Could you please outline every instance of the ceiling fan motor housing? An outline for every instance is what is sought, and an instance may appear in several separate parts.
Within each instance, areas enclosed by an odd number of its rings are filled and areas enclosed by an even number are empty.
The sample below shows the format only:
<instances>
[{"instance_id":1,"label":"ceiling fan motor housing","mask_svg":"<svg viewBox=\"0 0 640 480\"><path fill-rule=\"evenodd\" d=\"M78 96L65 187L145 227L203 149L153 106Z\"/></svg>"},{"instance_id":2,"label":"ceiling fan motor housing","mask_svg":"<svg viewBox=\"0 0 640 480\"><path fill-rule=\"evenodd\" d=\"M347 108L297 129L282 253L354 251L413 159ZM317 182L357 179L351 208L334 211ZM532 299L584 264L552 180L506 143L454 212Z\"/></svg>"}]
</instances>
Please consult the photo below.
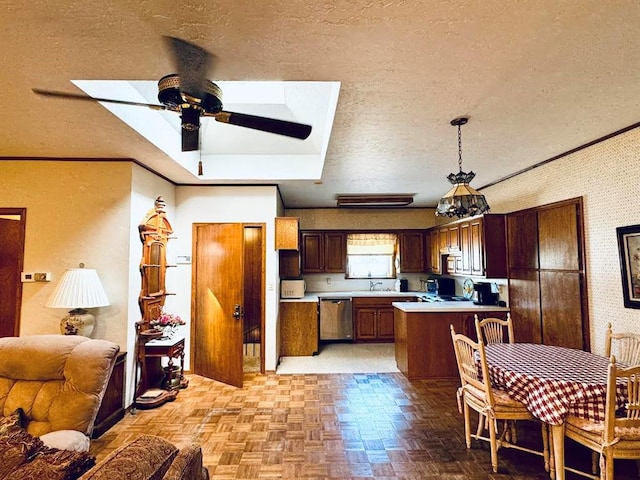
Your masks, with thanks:
<instances>
[{"instance_id":1,"label":"ceiling fan motor housing","mask_svg":"<svg viewBox=\"0 0 640 480\"><path fill-rule=\"evenodd\" d=\"M179 110L181 105L188 103L198 106L208 113L217 113L221 111L223 107L222 100L222 91L216 84L208 80L206 80L202 97L199 101L194 104L183 98L180 89L180 83L178 74L171 74L163 77L158 81L158 100L164 105L173 109Z\"/></svg>"}]
</instances>

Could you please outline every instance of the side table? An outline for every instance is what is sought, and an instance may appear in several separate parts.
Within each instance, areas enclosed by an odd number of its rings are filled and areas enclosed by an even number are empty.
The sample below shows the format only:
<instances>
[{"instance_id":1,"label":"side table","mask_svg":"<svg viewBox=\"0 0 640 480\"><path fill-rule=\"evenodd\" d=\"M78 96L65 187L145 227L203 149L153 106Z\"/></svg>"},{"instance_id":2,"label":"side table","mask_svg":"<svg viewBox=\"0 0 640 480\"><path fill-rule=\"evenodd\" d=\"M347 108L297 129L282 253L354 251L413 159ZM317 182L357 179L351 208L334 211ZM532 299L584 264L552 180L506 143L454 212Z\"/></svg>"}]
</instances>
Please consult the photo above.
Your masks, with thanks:
<instances>
[{"instance_id":1,"label":"side table","mask_svg":"<svg viewBox=\"0 0 640 480\"><path fill-rule=\"evenodd\" d=\"M139 408L155 408L169 401L173 401L176 397L179 389L188 387L188 381L184 376L184 358L185 354L184 347L185 341L184 336L166 339L155 339L147 342L140 346L142 350L140 359L141 365L140 393L136 398L135 405ZM161 359L168 358L167 368L162 368ZM179 369L175 368L174 359L179 359ZM173 382L174 376L177 381Z\"/></svg>"},{"instance_id":2,"label":"side table","mask_svg":"<svg viewBox=\"0 0 640 480\"><path fill-rule=\"evenodd\" d=\"M111 376L95 421L91 437L94 439L98 438L124 417L125 413L124 402L125 374L126 352L119 352Z\"/></svg>"}]
</instances>

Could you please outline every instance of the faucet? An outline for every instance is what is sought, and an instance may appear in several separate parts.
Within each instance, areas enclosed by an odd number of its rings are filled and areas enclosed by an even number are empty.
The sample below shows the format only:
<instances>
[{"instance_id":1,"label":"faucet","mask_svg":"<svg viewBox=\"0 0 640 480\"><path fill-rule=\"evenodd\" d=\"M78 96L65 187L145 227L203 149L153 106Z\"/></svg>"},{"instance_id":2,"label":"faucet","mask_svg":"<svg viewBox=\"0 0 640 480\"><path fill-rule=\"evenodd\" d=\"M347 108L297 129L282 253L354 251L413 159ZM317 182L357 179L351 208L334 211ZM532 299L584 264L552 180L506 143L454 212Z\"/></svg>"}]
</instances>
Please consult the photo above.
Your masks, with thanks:
<instances>
[{"instance_id":1,"label":"faucet","mask_svg":"<svg viewBox=\"0 0 640 480\"><path fill-rule=\"evenodd\" d=\"M382 282L376 282L370 281L370 291L375 291L376 286L378 285L382 286Z\"/></svg>"}]
</instances>

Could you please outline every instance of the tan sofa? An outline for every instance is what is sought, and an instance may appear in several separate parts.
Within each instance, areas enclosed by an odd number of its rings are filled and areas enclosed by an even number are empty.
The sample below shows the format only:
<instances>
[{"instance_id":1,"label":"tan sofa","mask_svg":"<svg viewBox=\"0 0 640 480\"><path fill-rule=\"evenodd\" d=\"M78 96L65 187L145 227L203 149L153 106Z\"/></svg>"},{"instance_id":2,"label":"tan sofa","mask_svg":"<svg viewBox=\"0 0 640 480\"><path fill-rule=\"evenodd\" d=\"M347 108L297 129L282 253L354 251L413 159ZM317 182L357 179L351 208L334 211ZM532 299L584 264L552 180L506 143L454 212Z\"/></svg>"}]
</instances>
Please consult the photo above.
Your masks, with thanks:
<instances>
[{"instance_id":1,"label":"tan sofa","mask_svg":"<svg viewBox=\"0 0 640 480\"><path fill-rule=\"evenodd\" d=\"M97 465L90 453L90 435L119 350L119 345L107 341L90 339L82 336L48 335L0 338L0 460L0 478L14 480L36 477L40 480L78 478L93 480L123 478L129 479L206 480L209 472L202 465L202 452L200 446L191 444L179 450L173 444L159 437L143 435L119 448Z\"/></svg>"}]
</instances>

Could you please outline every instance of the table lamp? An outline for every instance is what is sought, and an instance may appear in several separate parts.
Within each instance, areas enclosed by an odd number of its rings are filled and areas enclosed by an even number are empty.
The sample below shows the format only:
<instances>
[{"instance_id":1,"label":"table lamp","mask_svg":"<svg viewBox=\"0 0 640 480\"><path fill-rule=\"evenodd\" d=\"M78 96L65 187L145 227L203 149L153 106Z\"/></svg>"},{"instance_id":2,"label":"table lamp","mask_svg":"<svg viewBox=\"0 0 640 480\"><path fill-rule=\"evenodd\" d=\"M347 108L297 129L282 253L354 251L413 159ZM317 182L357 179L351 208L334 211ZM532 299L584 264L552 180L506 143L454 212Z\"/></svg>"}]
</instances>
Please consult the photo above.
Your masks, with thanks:
<instances>
[{"instance_id":1,"label":"table lamp","mask_svg":"<svg viewBox=\"0 0 640 480\"><path fill-rule=\"evenodd\" d=\"M85 269L82 262L77 269L67 269L55 290L48 299L45 307L52 308L72 308L60 323L61 333L67 335L79 335L90 337L95 327L95 317L84 309L110 305L108 299L95 269Z\"/></svg>"}]
</instances>

